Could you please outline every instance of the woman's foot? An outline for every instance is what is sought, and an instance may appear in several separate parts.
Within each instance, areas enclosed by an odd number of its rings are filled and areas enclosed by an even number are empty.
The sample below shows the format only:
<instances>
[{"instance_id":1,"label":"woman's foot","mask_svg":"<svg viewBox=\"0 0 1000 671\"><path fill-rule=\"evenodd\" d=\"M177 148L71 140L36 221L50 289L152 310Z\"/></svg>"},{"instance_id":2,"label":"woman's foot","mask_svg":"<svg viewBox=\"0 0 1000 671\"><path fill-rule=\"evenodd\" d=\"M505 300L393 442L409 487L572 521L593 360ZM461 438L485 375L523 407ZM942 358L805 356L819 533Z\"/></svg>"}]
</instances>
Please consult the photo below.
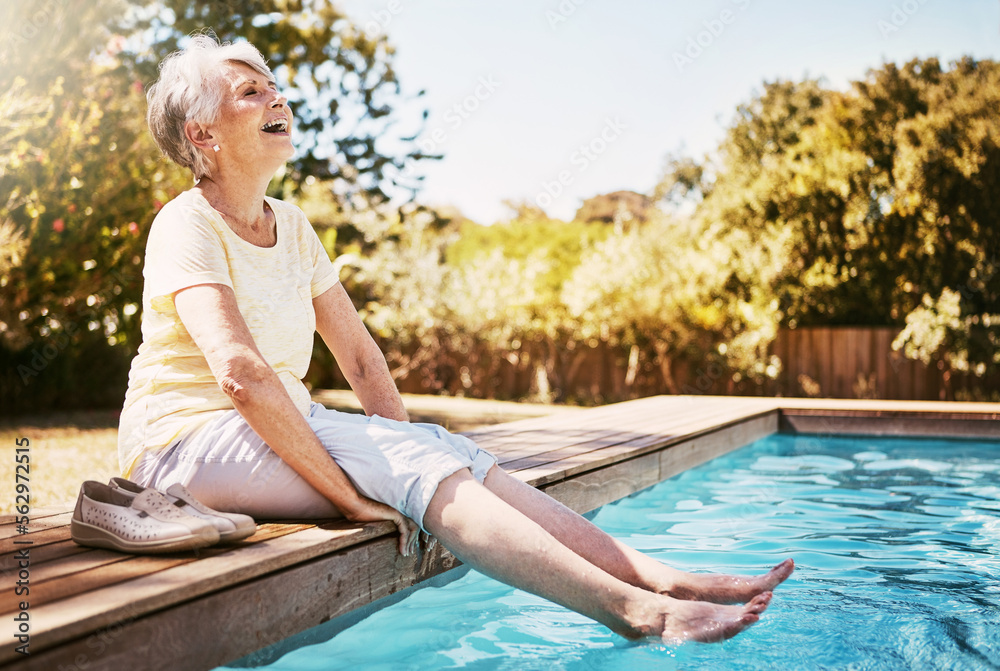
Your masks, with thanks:
<instances>
[{"instance_id":1,"label":"woman's foot","mask_svg":"<svg viewBox=\"0 0 1000 671\"><path fill-rule=\"evenodd\" d=\"M773 593L766 591L755 596L745 604L732 606L696 601L679 600L668 597L660 597L667 600L647 605L649 615L647 623L634 628L637 637L658 637L666 644L675 645L688 641L713 642L731 638L757 621L770 602Z\"/></svg>"},{"instance_id":2,"label":"woman's foot","mask_svg":"<svg viewBox=\"0 0 1000 671\"><path fill-rule=\"evenodd\" d=\"M709 602L719 604L741 603L746 604L756 596L766 592L770 592L778 585L788 578L794 569L794 561L790 558L774 566L768 573L757 576L752 576L717 574L695 574L678 571L672 578L671 586L666 589L660 590L661 594L678 599Z\"/></svg>"}]
</instances>

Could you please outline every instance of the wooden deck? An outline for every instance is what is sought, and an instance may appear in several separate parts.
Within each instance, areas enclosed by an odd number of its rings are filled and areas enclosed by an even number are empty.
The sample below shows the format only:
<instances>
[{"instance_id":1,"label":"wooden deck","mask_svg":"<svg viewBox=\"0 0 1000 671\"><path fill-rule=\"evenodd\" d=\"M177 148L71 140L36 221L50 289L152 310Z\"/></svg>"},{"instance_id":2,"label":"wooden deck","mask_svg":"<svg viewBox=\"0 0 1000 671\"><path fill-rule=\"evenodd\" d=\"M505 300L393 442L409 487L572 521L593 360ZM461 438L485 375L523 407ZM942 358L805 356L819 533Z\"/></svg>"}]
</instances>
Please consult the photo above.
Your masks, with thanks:
<instances>
[{"instance_id":1,"label":"wooden deck","mask_svg":"<svg viewBox=\"0 0 1000 671\"><path fill-rule=\"evenodd\" d=\"M391 524L263 522L254 536L234 546L166 556L142 557L76 546L69 538L69 510L32 512L28 533L18 533L11 516L0 518L0 619L4 624L0 669L51 670L209 669L247 655L455 567L458 562L438 545L418 557L404 558L397 555ZM502 465L525 481L539 487L582 513L637 491L775 431L956 436L1000 439L1000 404L978 404L661 396L587 410L496 425L466 434L499 456ZM16 653L17 618L22 600L28 602L30 657ZM25 578L31 593L17 597L14 585Z\"/></svg>"}]
</instances>

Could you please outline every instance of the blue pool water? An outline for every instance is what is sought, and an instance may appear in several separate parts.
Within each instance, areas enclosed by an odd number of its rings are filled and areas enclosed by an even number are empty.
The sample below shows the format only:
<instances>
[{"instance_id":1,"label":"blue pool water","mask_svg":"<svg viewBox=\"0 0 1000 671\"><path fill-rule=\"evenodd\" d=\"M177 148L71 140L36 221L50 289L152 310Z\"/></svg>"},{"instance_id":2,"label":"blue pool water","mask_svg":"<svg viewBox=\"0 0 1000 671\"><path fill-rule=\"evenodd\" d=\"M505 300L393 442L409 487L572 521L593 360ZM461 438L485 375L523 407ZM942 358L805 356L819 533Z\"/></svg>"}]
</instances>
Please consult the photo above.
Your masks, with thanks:
<instances>
[{"instance_id":1,"label":"blue pool water","mask_svg":"<svg viewBox=\"0 0 1000 671\"><path fill-rule=\"evenodd\" d=\"M796 559L798 570L781 587L759 623L724 643L667 646L654 642L630 642L582 616L473 572L444 586L424 588L350 626L326 642L295 649L263 669L295 671L338 669L623 669L999 669L1000 657L1000 443L886 438L834 438L776 434L599 510L593 520L625 543L684 570L759 573L789 555Z\"/></svg>"}]
</instances>

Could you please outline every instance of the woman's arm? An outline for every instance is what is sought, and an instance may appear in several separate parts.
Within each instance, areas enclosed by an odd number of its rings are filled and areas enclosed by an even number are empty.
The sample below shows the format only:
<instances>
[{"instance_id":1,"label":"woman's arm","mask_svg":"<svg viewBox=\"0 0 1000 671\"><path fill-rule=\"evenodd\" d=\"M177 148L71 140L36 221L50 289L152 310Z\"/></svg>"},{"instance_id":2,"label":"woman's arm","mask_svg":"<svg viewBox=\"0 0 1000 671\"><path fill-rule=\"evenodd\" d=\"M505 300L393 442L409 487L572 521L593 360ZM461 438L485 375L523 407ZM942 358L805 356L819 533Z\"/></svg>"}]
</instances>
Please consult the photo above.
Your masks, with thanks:
<instances>
[{"instance_id":1,"label":"woman's arm","mask_svg":"<svg viewBox=\"0 0 1000 671\"><path fill-rule=\"evenodd\" d=\"M408 416L383 355L365 327L343 286L338 283L312 301L316 315L317 330L334 356L367 415L377 414L390 419L408 421Z\"/></svg>"},{"instance_id":2,"label":"woman's arm","mask_svg":"<svg viewBox=\"0 0 1000 671\"><path fill-rule=\"evenodd\" d=\"M301 413L294 404L275 373L260 354L240 313L232 289L221 284L205 284L183 289L174 296L175 306L181 321L203 353L217 381L250 426L276 454L337 507L351 521L389 520L395 523L400 533L399 551L406 556L415 550L418 537L416 525L396 510L360 495L345 474L327 452Z\"/></svg>"}]
</instances>

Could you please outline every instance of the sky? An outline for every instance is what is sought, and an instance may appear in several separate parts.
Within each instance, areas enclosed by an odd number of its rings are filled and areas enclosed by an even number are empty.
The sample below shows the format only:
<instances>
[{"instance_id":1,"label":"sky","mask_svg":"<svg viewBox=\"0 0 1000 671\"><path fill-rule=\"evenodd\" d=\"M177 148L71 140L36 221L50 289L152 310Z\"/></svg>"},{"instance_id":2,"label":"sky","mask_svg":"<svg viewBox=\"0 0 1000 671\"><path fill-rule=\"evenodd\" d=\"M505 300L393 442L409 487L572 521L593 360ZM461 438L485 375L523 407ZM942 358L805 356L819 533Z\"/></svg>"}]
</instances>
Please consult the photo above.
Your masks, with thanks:
<instances>
[{"instance_id":1,"label":"sky","mask_svg":"<svg viewBox=\"0 0 1000 671\"><path fill-rule=\"evenodd\" d=\"M384 34L396 50L393 66L406 94L426 91L419 103L431 111L420 140L422 148L445 155L440 161L423 161L424 185L417 200L428 205L451 205L478 223L487 225L511 216L503 201L530 202L557 218L570 220L585 198L622 189L649 193L661 176L666 155L682 153L699 159L719 145L740 104L749 102L765 81L817 78L840 90L882 64L936 56L946 64L966 54L978 59L1000 59L1000 0L705 0L701 2L669 0L340 0L340 7L369 34Z\"/></svg>"}]
</instances>

